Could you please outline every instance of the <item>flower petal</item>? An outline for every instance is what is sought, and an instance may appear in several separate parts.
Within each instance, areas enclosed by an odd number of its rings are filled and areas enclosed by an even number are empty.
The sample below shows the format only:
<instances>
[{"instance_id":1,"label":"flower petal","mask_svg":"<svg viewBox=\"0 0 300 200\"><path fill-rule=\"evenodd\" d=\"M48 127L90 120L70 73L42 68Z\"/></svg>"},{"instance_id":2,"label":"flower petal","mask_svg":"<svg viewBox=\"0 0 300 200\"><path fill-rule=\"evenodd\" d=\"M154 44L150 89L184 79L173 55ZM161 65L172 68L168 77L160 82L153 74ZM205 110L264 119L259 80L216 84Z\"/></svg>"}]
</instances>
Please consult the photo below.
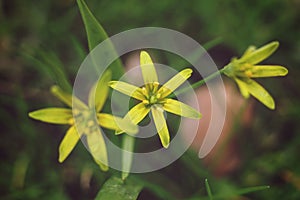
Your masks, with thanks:
<instances>
[{"instance_id":1,"label":"flower petal","mask_svg":"<svg viewBox=\"0 0 300 200\"><path fill-rule=\"evenodd\" d=\"M247 79L246 85L248 92L256 98L266 106L271 109L275 109L275 104L273 99L271 95L259 84L255 81L250 79L248 81Z\"/></svg>"},{"instance_id":2,"label":"flower petal","mask_svg":"<svg viewBox=\"0 0 300 200\"><path fill-rule=\"evenodd\" d=\"M87 106L81 101L78 98L74 97L72 99L72 95L65 92L59 87L59 86L55 85L51 87L51 93L55 96L60 100L70 107L72 107L72 101L73 100L76 107L77 108L82 110L83 109L87 109Z\"/></svg>"},{"instance_id":3,"label":"flower petal","mask_svg":"<svg viewBox=\"0 0 300 200\"><path fill-rule=\"evenodd\" d=\"M132 123L136 125L145 118L145 116L149 113L150 109L151 108L147 108L144 103L140 103L138 104L129 110L129 111L125 116L123 119L125 123ZM125 132L122 130L120 131L116 131L115 134L117 135Z\"/></svg>"},{"instance_id":4,"label":"flower petal","mask_svg":"<svg viewBox=\"0 0 300 200\"><path fill-rule=\"evenodd\" d=\"M59 151L59 162L62 163L68 156L72 151L78 142L80 138L80 137L77 131L76 130L75 126L71 126L68 130L61 143L60 142Z\"/></svg>"},{"instance_id":5,"label":"flower petal","mask_svg":"<svg viewBox=\"0 0 300 200\"><path fill-rule=\"evenodd\" d=\"M140 56L140 65L144 81L145 84L149 83L158 82L157 74L153 63L151 58L149 54L145 51L141 51Z\"/></svg>"},{"instance_id":6,"label":"flower petal","mask_svg":"<svg viewBox=\"0 0 300 200\"><path fill-rule=\"evenodd\" d=\"M138 104L132 108L130 110L125 116L123 120L126 122L130 123L137 124L144 119L147 114L149 113L150 109L145 107L144 103L140 103ZM120 134L125 132L122 130L120 131L116 131L115 134Z\"/></svg>"},{"instance_id":7,"label":"flower petal","mask_svg":"<svg viewBox=\"0 0 300 200\"><path fill-rule=\"evenodd\" d=\"M256 50L256 47L254 46L249 46L246 50L242 56L243 57L247 56L248 55Z\"/></svg>"},{"instance_id":8,"label":"flower petal","mask_svg":"<svg viewBox=\"0 0 300 200\"><path fill-rule=\"evenodd\" d=\"M285 67L281 66L267 65L257 65L252 67L251 72L252 72L251 77L255 78L260 77L270 77L279 76L283 76L287 75L288 71Z\"/></svg>"},{"instance_id":9,"label":"flower petal","mask_svg":"<svg viewBox=\"0 0 300 200\"><path fill-rule=\"evenodd\" d=\"M123 131L128 133L133 134L137 133L138 129L138 127L134 124L119 117L114 116L110 114L102 113L97 113L97 116L99 125L105 128L115 130L118 132L123 132Z\"/></svg>"},{"instance_id":10,"label":"flower petal","mask_svg":"<svg viewBox=\"0 0 300 200\"><path fill-rule=\"evenodd\" d=\"M34 119L49 123L60 124L70 124L70 120L73 119L72 111L71 109L63 108L44 108L46 109L42 109L35 111L29 113L29 116Z\"/></svg>"},{"instance_id":11,"label":"flower petal","mask_svg":"<svg viewBox=\"0 0 300 200\"><path fill-rule=\"evenodd\" d=\"M191 71L193 70L188 68L186 69L185 69L180 72L173 77L160 88L158 92L162 94L161 98L163 98L169 95L170 94L182 84L190 77L193 71Z\"/></svg>"},{"instance_id":12,"label":"flower petal","mask_svg":"<svg viewBox=\"0 0 300 200\"><path fill-rule=\"evenodd\" d=\"M100 167L103 171L107 171L108 169L108 162L106 146L101 132L99 128L97 128L97 131L94 131L88 134L87 135L87 141L90 152L92 155L95 161Z\"/></svg>"},{"instance_id":13,"label":"flower petal","mask_svg":"<svg viewBox=\"0 0 300 200\"><path fill-rule=\"evenodd\" d=\"M198 111L193 108L189 106L188 105L176 100L170 99L166 99L166 101L163 106L163 109L167 111L168 112L185 117L196 119L200 119L202 115Z\"/></svg>"},{"instance_id":14,"label":"flower petal","mask_svg":"<svg viewBox=\"0 0 300 200\"><path fill-rule=\"evenodd\" d=\"M250 93L248 92L247 83L246 83L243 81L237 78L234 78L234 79L236 82L238 86L243 97L247 99L250 97Z\"/></svg>"},{"instance_id":15,"label":"flower petal","mask_svg":"<svg viewBox=\"0 0 300 200\"><path fill-rule=\"evenodd\" d=\"M149 113L150 109L151 108L147 108L144 104L145 103L140 103L138 104L132 108L130 110L125 116L125 120L130 120L133 124L137 124L144 119L147 114Z\"/></svg>"},{"instance_id":16,"label":"flower petal","mask_svg":"<svg viewBox=\"0 0 300 200\"><path fill-rule=\"evenodd\" d=\"M142 89L133 85L120 81L110 81L109 84L109 86L118 91L122 93L137 99L140 100L144 100L145 98L143 94L142 93Z\"/></svg>"},{"instance_id":17,"label":"flower petal","mask_svg":"<svg viewBox=\"0 0 300 200\"><path fill-rule=\"evenodd\" d=\"M111 79L111 71L108 70L104 72L104 73L97 83L94 85L90 91L89 96L89 107L92 108L95 106L96 112L99 112L102 108L107 98L108 92L109 90L108 83Z\"/></svg>"},{"instance_id":18,"label":"flower petal","mask_svg":"<svg viewBox=\"0 0 300 200\"><path fill-rule=\"evenodd\" d=\"M162 144L164 148L168 148L170 140L170 137L168 129L165 118L164 117L163 109L160 107L156 106L152 106L151 109L151 111L156 128L160 138Z\"/></svg>"},{"instance_id":19,"label":"flower petal","mask_svg":"<svg viewBox=\"0 0 300 200\"><path fill-rule=\"evenodd\" d=\"M254 65L260 62L268 57L278 48L279 44L279 42L275 41L270 43L266 45L265 45L258 49L250 53L248 53L239 60L242 62L246 62Z\"/></svg>"}]
</instances>

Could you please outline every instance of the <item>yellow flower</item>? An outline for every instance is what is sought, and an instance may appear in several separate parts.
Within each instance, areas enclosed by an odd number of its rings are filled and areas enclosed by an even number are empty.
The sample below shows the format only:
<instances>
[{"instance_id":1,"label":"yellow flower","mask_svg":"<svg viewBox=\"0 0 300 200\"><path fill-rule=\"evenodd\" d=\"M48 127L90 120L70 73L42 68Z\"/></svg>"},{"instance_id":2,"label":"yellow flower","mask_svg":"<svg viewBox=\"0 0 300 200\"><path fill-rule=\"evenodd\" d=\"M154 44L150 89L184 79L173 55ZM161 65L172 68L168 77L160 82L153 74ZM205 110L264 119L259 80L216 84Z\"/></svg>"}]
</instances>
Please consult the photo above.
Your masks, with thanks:
<instances>
[{"instance_id":1,"label":"yellow flower","mask_svg":"<svg viewBox=\"0 0 300 200\"><path fill-rule=\"evenodd\" d=\"M164 115L164 111L172 113L185 117L197 119L201 118L201 114L197 111L191 107L181 102L167 97L176 89L182 84L191 76L192 70L190 69L185 69L173 77L161 87L158 81L157 74L153 63L150 57L146 51L142 51L140 55L140 65L144 82L144 86L140 88L130 84L120 81L111 81L109 84L112 88L118 91L134 98L141 101L141 102L136 105L126 114L125 119L130 119L133 124L137 124L144 119L147 114L151 112L154 122L162 144L166 148L169 146L170 138L168 129ZM123 132L119 132L118 134Z\"/></svg>"},{"instance_id":2,"label":"yellow flower","mask_svg":"<svg viewBox=\"0 0 300 200\"><path fill-rule=\"evenodd\" d=\"M64 92L57 86L52 86L51 91L55 96L71 108L71 109L63 108L46 108L28 113L30 117L44 122L58 124L69 124L70 126L59 147L59 162L63 162L75 147L81 136L85 135L89 149L95 161L100 167L104 171L108 170L108 163L106 147L102 134L99 129L98 124L104 128L121 131L118 125L128 128L126 131L131 132L137 132L136 128L127 123L125 124L122 119L105 113L99 113L103 106L108 95L108 89L109 91L108 83L111 79L111 72L107 70L101 78L92 88L89 94L89 100L87 105L77 98L73 97L74 108L72 109L72 95ZM76 123L77 127L81 127L78 130L83 130L83 132L78 132L74 124ZM95 113L96 110L96 118Z\"/></svg>"},{"instance_id":3,"label":"yellow flower","mask_svg":"<svg viewBox=\"0 0 300 200\"><path fill-rule=\"evenodd\" d=\"M250 94L256 98L266 106L271 109L275 109L275 104L273 99L271 95L259 84L250 78L270 77L279 76L283 76L287 75L288 71L285 67L276 65L255 65L267 58L278 48L279 44L277 41L268 44L258 49L252 46L247 49L240 59L234 58L231 61L223 70L224 74L229 77L234 79L239 87L241 93L245 98L249 98Z\"/></svg>"}]
</instances>

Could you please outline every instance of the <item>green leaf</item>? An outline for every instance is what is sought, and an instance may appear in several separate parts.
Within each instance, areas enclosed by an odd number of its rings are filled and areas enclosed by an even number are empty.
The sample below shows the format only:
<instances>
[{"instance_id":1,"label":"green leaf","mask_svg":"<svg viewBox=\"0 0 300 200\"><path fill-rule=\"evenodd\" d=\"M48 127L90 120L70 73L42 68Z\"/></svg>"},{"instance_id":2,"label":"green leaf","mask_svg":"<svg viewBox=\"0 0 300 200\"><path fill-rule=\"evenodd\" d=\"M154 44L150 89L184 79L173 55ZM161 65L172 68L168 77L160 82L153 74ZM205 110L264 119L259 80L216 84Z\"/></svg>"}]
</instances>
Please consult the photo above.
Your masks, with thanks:
<instances>
[{"instance_id":1,"label":"green leaf","mask_svg":"<svg viewBox=\"0 0 300 200\"><path fill-rule=\"evenodd\" d=\"M236 190L233 190L221 193L222 194L215 194L213 197L213 199L221 199L219 200L228 199L234 199L234 197L236 197L244 195L250 193L257 192L263 190L269 189L271 187L269 186L256 186L252 187L249 187ZM209 194L209 197L203 197L199 196L191 198L189 200L207 199L211 200L212 195L211 197ZM206 187L207 189L207 184Z\"/></svg>"},{"instance_id":2,"label":"green leaf","mask_svg":"<svg viewBox=\"0 0 300 200\"><path fill-rule=\"evenodd\" d=\"M107 39L108 39L108 36L104 29L89 9L85 2L82 0L77 0L77 3L84 23L87 35L89 49L90 51L96 47L97 45ZM110 68L113 72L114 78L118 78L121 77L124 72L124 68L119 58L110 66ZM116 54L116 52L111 42L108 49L112 53Z\"/></svg>"},{"instance_id":3,"label":"green leaf","mask_svg":"<svg viewBox=\"0 0 300 200\"><path fill-rule=\"evenodd\" d=\"M134 149L135 138L131 136L124 134L122 143L122 147L124 151L123 150L122 159L122 180L124 180L128 177L131 167L132 163L133 153L132 153Z\"/></svg>"},{"instance_id":4,"label":"green leaf","mask_svg":"<svg viewBox=\"0 0 300 200\"><path fill-rule=\"evenodd\" d=\"M80 61L83 61L87 55L86 49L83 46L80 42L75 36L71 36L71 43L73 48L76 55L77 56L78 56Z\"/></svg>"},{"instance_id":5,"label":"green leaf","mask_svg":"<svg viewBox=\"0 0 300 200\"><path fill-rule=\"evenodd\" d=\"M236 192L235 194L241 195L250 193L259 191L268 189L271 187L269 186L253 186L255 187L250 187L241 189L237 191Z\"/></svg>"},{"instance_id":6,"label":"green leaf","mask_svg":"<svg viewBox=\"0 0 300 200\"><path fill-rule=\"evenodd\" d=\"M96 200L112 200L110 199L117 200L136 200L142 188L142 185L128 179L127 179L125 183L122 179L115 177L111 177L110 179L106 181L97 195L95 199Z\"/></svg>"},{"instance_id":7,"label":"green leaf","mask_svg":"<svg viewBox=\"0 0 300 200\"><path fill-rule=\"evenodd\" d=\"M23 56L31 62L34 67L44 73L48 75L49 74L56 83L65 91L71 93L72 89L72 87L69 81L68 80L66 73L64 70L64 66L58 57L54 52L39 50L38 54L35 56L33 56L28 53L23 53Z\"/></svg>"},{"instance_id":8,"label":"green leaf","mask_svg":"<svg viewBox=\"0 0 300 200\"><path fill-rule=\"evenodd\" d=\"M77 0L78 8L79 6L80 11L86 30L88 42L89 49L90 51L103 41L108 38L108 36L101 25L99 24L97 20L91 12L86 4L83 0Z\"/></svg>"},{"instance_id":9,"label":"green leaf","mask_svg":"<svg viewBox=\"0 0 300 200\"><path fill-rule=\"evenodd\" d=\"M246 194L255 192L268 189L271 187L269 186L255 186L253 187L243 188L232 192L227 194L224 194L214 195L214 199L219 199L230 198L243 195Z\"/></svg>"}]
</instances>

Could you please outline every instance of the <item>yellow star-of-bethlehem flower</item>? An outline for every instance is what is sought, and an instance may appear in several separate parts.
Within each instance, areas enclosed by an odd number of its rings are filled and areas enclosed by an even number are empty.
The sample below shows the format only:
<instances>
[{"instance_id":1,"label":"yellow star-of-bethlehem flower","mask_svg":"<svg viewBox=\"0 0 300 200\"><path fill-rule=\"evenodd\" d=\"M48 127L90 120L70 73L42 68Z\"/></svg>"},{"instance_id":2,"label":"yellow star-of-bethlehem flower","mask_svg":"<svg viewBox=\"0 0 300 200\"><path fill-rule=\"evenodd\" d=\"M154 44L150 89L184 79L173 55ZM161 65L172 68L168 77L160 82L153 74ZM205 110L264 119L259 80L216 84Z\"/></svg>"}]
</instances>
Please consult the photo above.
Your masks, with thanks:
<instances>
[{"instance_id":1,"label":"yellow star-of-bethlehem flower","mask_svg":"<svg viewBox=\"0 0 300 200\"><path fill-rule=\"evenodd\" d=\"M28 113L30 117L44 122L58 124L68 124L71 126L67 131L59 147L59 162L63 162L75 147L81 136L85 135L89 149L95 161L100 167L104 171L108 170L108 163L106 147L102 134L99 128L98 124L104 128L121 131L120 126L128 128L126 132L137 132L136 128L132 127L130 123L124 123L122 118L116 117L112 115L104 113L99 113L105 103L109 90L108 83L111 79L111 71L106 71L98 82L92 88L89 94L89 100L87 105L73 95L74 108L72 109L72 95L63 91L57 86L52 86L51 91L55 96L71 108L71 109L63 108L46 108ZM76 130L83 130L83 132L79 132ZM78 128L75 127L75 121ZM96 110L96 117L94 116Z\"/></svg>"},{"instance_id":2,"label":"yellow star-of-bethlehem flower","mask_svg":"<svg viewBox=\"0 0 300 200\"><path fill-rule=\"evenodd\" d=\"M131 120L132 124L137 124L144 119L149 112L151 112L155 125L163 147L167 148L169 146L170 138L168 129L164 115L164 111L168 112L185 117L196 119L201 118L201 114L193 108L179 101L167 97L171 94L171 93L187 80L192 74L192 69L185 69L181 71L160 87L158 80L157 74L153 63L148 53L143 50L140 55L140 65L144 82L144 86L140 88L130 84L120 81L111 81L109 84L112 88L118 91L134 98L141 101L141 102L134 106L126 115L124 119Z\"/></svg>"},{"instance_id":3,"label":"yellow star-of-bethlehem flower","mask_svg":"<svg viewBox=\"0 0 300 200\"><path fill-rule=\"evenodd\" d=\"M285 67L277 65L255 65L267 58L278 48L279 44L276 40L258 49L252 46L249 47L244 53L240 59L234 58L231 61L224 69L224 74L231 78L235 80L235 81L239 87L241 93L245 98L249 98L250 94L256 98L266 106L271 109L275 109L275 104L273 99L271 95L259 84L250 78L272 77L279 76L283 76L287 75L288 71Z\"/></svg>"}]
</instances>

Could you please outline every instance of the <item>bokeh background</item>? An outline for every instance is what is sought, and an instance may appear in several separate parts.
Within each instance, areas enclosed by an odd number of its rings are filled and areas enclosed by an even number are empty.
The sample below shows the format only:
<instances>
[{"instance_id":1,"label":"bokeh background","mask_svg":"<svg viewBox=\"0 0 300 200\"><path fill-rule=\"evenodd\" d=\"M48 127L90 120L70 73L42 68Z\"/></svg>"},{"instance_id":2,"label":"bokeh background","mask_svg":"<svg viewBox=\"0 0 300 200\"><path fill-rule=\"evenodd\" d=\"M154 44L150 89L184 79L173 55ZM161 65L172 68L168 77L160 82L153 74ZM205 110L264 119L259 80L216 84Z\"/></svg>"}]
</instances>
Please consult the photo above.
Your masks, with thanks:
<instances>
[{"instance_id":1,"label":"bokeh background","mask_svg":"<svg viewBox=\"0 0 300 200\"><path fill-rule=\"evenodd\" d=\"M146 1L130 0L126 1L94 0L87 0L88 5L110 36L132 28L147 26L155 26L173 29L184 33L203 44L213 40L219 41L209 51L216 64L220 67L229 62L233 56L239 56L250 45L260 46L277 39L281 44L277 52L265 62L286 66L290 70L286 78L274 78L259 80L275 98L277 107L276 111L270 111L255 100L251 99L246 110L247 120L240 123L235 123L229 138L225 137L223 145L219 150L222 154L216 150L210 158L204 161L197 158L196 152L192 149L180 159L171 165L157 172L135 176L145 186L138 199L199 199L206 194L203 180L208 177L214 195L225 195L242 188L260 185L271 185L270 189L254 192L234 199L300 199L300 128L299 124L300 116L300 78L300 0L289 0L241 1L237 0L219 1L215 0L209 1L196 0L184 1L165 0L161 1ZM58 147L67 127L41 123L28 118L29 111L49 106L63 106L49 92L50 86L56 83L57 74L65 73L72 84L77 71L87 52L86 33L75 0L46 0L40 1L0 0L0 117L1 129L0 152L1 163L0 170L0 199L93 199L104 181L112 174L119 173L112 170L108 173L101 172L81 143L63 164L57 163ZM233 156L236 161L227 169L223 170ZM241 110L233 102L232 110ZM234 84L231 90L236 92L237 88Z\"/></svg>"}]
</instances>

